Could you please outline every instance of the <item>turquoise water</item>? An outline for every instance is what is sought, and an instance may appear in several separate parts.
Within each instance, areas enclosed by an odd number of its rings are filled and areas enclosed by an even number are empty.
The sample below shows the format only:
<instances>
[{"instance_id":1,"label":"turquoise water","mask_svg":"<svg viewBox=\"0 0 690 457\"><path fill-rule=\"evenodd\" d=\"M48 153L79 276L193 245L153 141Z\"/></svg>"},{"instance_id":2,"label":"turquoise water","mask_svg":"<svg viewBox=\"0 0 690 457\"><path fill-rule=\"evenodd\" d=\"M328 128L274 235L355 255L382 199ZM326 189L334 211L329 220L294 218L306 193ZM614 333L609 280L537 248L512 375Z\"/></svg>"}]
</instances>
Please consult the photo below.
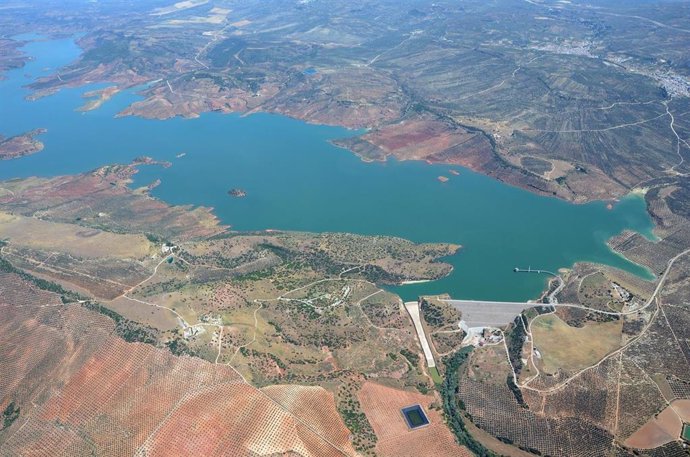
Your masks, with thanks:
<instances>
[{"instance_id":1,"label":"turquoise water","mask_svg":"<svg viewBox=\"0 0 690 457\"><path fill-rule=\"evenodd\" d=\"M448 293L457 298L516 300L536 298L544 286L546 277L512 273L515 266L556 270L582 260L609 264L650 278L649 272L610 251L604 241L627 228L651 235L652 224L641 198L632 196L623 199L608 211L602 201L578 206L552 198L540 197L462 168L411 162L364 163L348 151L332 146L327 140L358 134L341 128L312 125L277 115L259 114L246 117L208 113L197 119L175 119L164 121L113 117L138 97L132 93L119 94L96 111L81 113L73 111L84 102L80 95L87 89L65 90L32 103L24 100L28 78L48 74L79 56L79 49L72 40L29 43L24 50L37 59L21 70L7 72L8 79L0 82L0 134L9 135L40 127L49 129L41 138L47 149L32 156L0 163L0 179L34 175L45 176L82 172L104 164L128 162L136 156L147 155L174 163L170 168L143 166L133 185L140 186L160 178L162 183L152 194L170 203L212 206L221 220L238 230L281 229L311 231L335 231L399 236L420 242L453 242L464 246L458 254L445 259L455 265L452 275L439 281L392 288L408 300L420 294ZM248 197L239 199L227 195L230 188L245 188ZM435 178L441 174L452 178L444 185ZM459 172L459 177L448 173L449 167Z\"/></svg>"}]
</instances>

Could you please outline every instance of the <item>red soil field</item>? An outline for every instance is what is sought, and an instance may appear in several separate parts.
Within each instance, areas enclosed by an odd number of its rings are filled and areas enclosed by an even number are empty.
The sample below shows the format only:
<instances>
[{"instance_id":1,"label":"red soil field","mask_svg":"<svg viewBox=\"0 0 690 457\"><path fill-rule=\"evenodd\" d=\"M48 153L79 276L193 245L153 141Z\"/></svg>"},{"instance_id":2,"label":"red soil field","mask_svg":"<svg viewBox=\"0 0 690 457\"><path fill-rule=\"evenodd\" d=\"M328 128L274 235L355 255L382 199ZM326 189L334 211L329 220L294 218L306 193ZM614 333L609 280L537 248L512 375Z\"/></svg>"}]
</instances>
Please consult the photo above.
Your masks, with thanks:
<instances>
[{"instance_id":1,"label":"red soil field","mask_svg":"<svg viewBox=\"0 0 690 457\"><path fill-rule=\"evenodd\" d=\"M281 406L300 418L305 425L316 431L319 435L328 436L330 441L343 449L348 449L350 445L350 433L345 426L342 419L335 409L335 399L333 394L320 387L313 386L285 385L266 386L260 390ZM325 409L324 405L333 405Z\"/></svg>"},{"instance_id":2,"label":"red soil field","mask_svg":"<svg viewBox=\"0 0 690 457\"><path fill-rule=\"evenodd\" d=\"M377 454L382 456L401 457L407 456L414 457L428 455L437 457L448 456L469 457L473 454L467 449L457 444L454 437L445 424L440 412L428 407L435 400L433 396L396 389L367 381L357 394L363 410L374 430L378 439L376 447ZM416 404L422 406L430 422L428 426L410 430L401 412L401 408Z\"/></svg>"},{"instance_id":3,"label":"red soil field","mask_svg":"<svg viewBox=\"0 0 690 457\"><path fill-rule=\"evenodd\" d=\"M87 173L71 176L64 176L48 179L34 179L30 184L15 191L12 199L3 199L2 204L11 212L15 201L22 201L21 214L31 216L37 211L42 211L44 219L71 222L77 217L81 217L83 222L93 218L94 214L103 213L109 220L120 221L123 230L138 233L146 233L152 227L157 227L164 236L181 241L197 238L206 238L222 232L227 228L220 225L217 218L206 208L194 208L170 205L158 200L135 194L125 186L131 177L137 170L136 166L121 166L117 167L106 167Z\"/></svg>"},{"instance_id":4,"label":"red soil field","mask_svg":"<svg viewBox=\"0 0 690 457\"><path fill-rule=\"evenodd\" d=\"M690 420L690 400L676 400L655 417L652 418L636 431L626 440L624 444L631 447L641 449L650 449L658 447L675 440L679 438L682 430L683 422Z\"/></svg>"},{"instance_id":5,"label":"red soil field","mask_svg":"<svg viewBox=\"0 0 690 457\"><path fill-rule=\"evenodd\" d=\"M7 406L11 402L20 407L21 415L10 427L0 433L0 455L69 456L93 455L202 456L218 455L239 456L299 453L304 456L331 456L356 455L349 442L349 434L336 411L332 395L319 387L273 386L260 390L248 384L232 367L212 364L197 358L173 356L169 351L140 343L128 343L114 335L112 321L77 304L62 305L54 294L40 292L29 296L20 294L0 299L3 318L0 322L0 406ZM13 275L0 275L0 291L10 283L15 290L31 290L32 286Z\"/></svg>"},{"instance_id":6,"label":"red soil field","mask_svg":"<svg viewBox=\"0 0 690 457\"><path fill-rule=\"evenodd\" d=\"M458 163L458 158L464 156L473 156L480 151L491 153L491 146L489 142L478 134L461 129L453 128L442 121L419 119L404 121L398 124L390 125L364 136L363 139L377 145L386 152L401 160L416 160L427 158L437 162Z\"/></svg>"}]
</instances>

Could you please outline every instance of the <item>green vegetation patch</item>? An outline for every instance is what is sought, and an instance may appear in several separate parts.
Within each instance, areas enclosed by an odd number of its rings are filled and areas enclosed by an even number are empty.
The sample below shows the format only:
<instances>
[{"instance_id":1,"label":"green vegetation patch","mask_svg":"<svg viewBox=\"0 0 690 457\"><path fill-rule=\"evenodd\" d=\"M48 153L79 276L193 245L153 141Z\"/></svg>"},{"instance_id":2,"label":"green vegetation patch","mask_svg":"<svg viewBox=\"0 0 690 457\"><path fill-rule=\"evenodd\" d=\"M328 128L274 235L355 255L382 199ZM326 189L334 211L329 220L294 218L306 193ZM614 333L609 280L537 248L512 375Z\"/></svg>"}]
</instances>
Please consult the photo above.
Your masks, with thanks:
<instances>
[{"instance_id":1,"label":"green vegetation patch","mask_svg":"<svg viewBox=\"0 0 690 457\"><path fill-rule=\"evenodd\" d=\"M524 314L519 314L515 319L510 330L506 334L506 338L508 346L509 359L517 375L522 371L522 350L526 337L525 328L528 326Z\"/></svg>"},{"instance_id":2,"label":"green vegetation patch","mask_svg":"<svg viewBox=\"0 0 690 457\"><path fill-rule=\"evenodd\" d=\"M400 352L405 358L409 362L413 369L417 367L418 367L420 358L418 354L406 348L403 348Z\"/></svg>"},{"instance_id":3,"label":"green vegetation patch","mask_svg":"<svg viewBox=\"0 0 690 457\"><path fill-rule=\"evenodd\" d=\"M496 457L496 454L484 447L482 444L472 437L465 427L462 416L462 412L464 405L458 400L457 396L459 389L459 374L461 366L466 362L473 348L471 346L462 349L454 354L443 359L446 370L446 376L441 386L441 395L443 402L444 413L449 426L454 434L458 443L464 445L478 457Z\"/></svg>"},{"instance_id":4,"label":"green vegetation patch","mask_svg":"<svg viewBox=\"0 0 690 457\"><path fill-rule=\"evenodd\" d=\"M180 338L175 338L165 343L167 348L171 351L170 352L177 356L187 355L191 356L195 356L196 352L188 346L187 342Z\"/></svg>"},{"instance_id":5,"label":"green vegetation patch","mask_svg":"<svg viewBox=\"0 0 690 457\"><path fill-rule=\"evenodd\" d=\"M362 454L368 456L375 456L374 449L377 441L377 437L362 408L356 394L361 386L358 382L353 382L349 380L339 387L337 398L338 398L337 409L346 426L352 434L352 443L355 449Z\"/></svg>"},{"instance_id":6,"label":"green vegetation patch","mask_svg":"<svg viewBox=\"0 0 690 457\"><path fill-rule=\"evenodd\" d=\"M120 59L124 59L130 56L130 45L131 39L126 38L121 34L115 34L114 36L104 37L98 39L95 47L85 52L83 56L83 60L99 62L111 62Z\"/></svg>"},{"instance_id":7,"label":"green vegetation patch","mask_svg":"<svg viewBox=\"0 0 690 457\"><path fill-rule=\"evenodd\" d=\"M429 369L429 373L432 379L436 385L438 385L442 384L443 380L443 379L438 370L436 367L430 367Z\"/></svg>"},{"instance_id":8,"label":"green vegetation patch","mask_svg":"<svg viewBox=\"0 0 690 457\"><path fill-rule=\"evenodd\" d=\"M512 373L507 376L507 384L514 396L516 401L520 406L524 408L529 409L529 407L525 401L522 392L515 382Z\"/></svg>"},{"instance_id":9,"label":"green vegetation patch","mask_svg":"<svg viewBox=\"0 0 690 457\"><path fill-rule=\"evenodd\" d=\"M435 327L439 327L443 326L445 322L443 309L425 299L421 301L421 310L424 318L427 323Z\"/></svg>"},{"instance_id":10,"label":"green vegetation patch","mask_svg":"<svg viewBox=\"0 0 690 457\"><path fill-rule=\"evenodd\" d=\"M1 430L3 430L10 427L19 416L20 414L20 407L16 406L14 402L10 402L3 412L3 425Z\"/></svg>"}]
</instances>

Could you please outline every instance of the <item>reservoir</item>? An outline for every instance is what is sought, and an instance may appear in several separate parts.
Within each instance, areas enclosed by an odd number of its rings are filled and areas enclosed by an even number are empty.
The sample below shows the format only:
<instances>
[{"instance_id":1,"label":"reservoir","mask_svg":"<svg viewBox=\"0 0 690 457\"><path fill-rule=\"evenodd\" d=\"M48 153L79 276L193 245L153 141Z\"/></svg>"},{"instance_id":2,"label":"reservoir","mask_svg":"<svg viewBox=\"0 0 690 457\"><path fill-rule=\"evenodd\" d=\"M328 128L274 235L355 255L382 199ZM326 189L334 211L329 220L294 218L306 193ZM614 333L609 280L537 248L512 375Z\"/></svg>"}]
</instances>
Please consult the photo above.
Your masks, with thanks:
<instances>
[{"instance_id":1,"label":"reservoir","mask_svg":"<svg viewBox=\"0 0 690 457\"><path fill-rule=\"evenodd\" d=\"M75 60L81 51L71 39L30 42L23 50L35 58L23 68L7 72L0 84L0 134L8 136L43 127L49 131L40 137L46 149L32 156L0 162L0 179L31 176L51 176L84 172L105 164L128 163L141 154L173 163L170 168L143 165L132 186L137 187L162 179L151 195L170 203L211 206L222 221L236 230L278 229L320 232L330 231L399 236L418 242L450 242L463 245L459 253L446 259L455 266L451 275L438 281L392 288L406 300L421 294L449 293L455 298L502 300L524 300L538 297L547 278L538 274L514 274L513 267L530 267L554 271L578 261L598 262L621 268L649 279L650 273L608 249L605 240L629 228L650 237L653 226L641 197L628 195L609 210L602 201L579 206L553 198L538 196L459 167L412 162L365 163L350 152L331 145L329 140L360 134L342 128L312 125L282 116L267 114L244 116L207 113L195 119L148 120L134 117L115 118L116 114L139 98L134 92L120 93L93 112L82 113L75 110L84 103L81 93L104 85L68 89L32 102L24 100L29 91L22 87L38 77L51 74L59 67ZM232 198L227 192L234 187L247 191L246 198ZM450 177L445 184L436 179L440 174Z\"/></svg>"}]
</instances>

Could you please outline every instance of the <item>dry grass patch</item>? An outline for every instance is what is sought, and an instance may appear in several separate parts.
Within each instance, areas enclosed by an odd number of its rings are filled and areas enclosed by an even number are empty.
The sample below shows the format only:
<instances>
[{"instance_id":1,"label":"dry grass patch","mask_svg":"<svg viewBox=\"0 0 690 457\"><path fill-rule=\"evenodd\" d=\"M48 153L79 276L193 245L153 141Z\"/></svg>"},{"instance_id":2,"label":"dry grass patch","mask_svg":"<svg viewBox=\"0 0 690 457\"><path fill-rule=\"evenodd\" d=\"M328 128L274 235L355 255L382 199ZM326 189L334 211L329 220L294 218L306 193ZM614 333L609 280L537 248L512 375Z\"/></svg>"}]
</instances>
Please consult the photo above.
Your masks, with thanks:
<instances>
[{"instance_id":1,"label":"dry grass patch","mask_svg":"<svg viewBox=\"0 0 690 457\"><path fill-rule=\"evenodd\" d=\"M0 239L9 239L11 243L39 250L64 252L76 257L89 258L129 258L140 259L150 254L152 247L149 241L142 235L117 234L70 224L50 222L39 219L21 216L0 212Z\"/></svg>"},{"instance_id":2,"label":"dry grass patch","mask_svg":"<svg viewBox=\"0 0 690 457\"><path fill-rule=\"evenodd\" d=\"M174 330L179 327L179 323L174 313L166 309L148 305L134 301L125 297L119 297L114 300L105 303L106 307L114 311L128 319L164 331Z\"/></svg>"},{"instance_id":3,"label":"dry grass patch","mask_svg":"<svg viewBox=\"0 0 690 457\"><path fill-rule=\"evenodd\" d=\"M239 28L251 24L251 22L250 20L242 19L244 20L237 21L230 24L231 26Z\"/></svg>"},{"instance_id":4,"label":"dry grass patch","mask_svg":"<svg viewBox=\"0 0 690 457\"><path fill-rule=\"evenodd\" d=\"M555 315L544 315L536 318L531 325L531 330L534 337L535 346L540 352L542 356L543 370L549 373L555 373L560 369L568 371L575 371L593 365L610 352L620 347L622 334L622 320L600 323L589 322L582 328L571 327Z\"/></svg>"},{"instance_id":5,"label":"dry grass patch","mask_svg":"<svg viewBox=\"0 0 690 457\"><path fill-rule=\"evenodd\" d=\"M184 10L204 5L204 4L208 3L208 0L184 0L176 3L170 6L160 8L156 8L151 14L153 16L161 16L173 13L184 11Z\"/></svg>"}]
</instances>

